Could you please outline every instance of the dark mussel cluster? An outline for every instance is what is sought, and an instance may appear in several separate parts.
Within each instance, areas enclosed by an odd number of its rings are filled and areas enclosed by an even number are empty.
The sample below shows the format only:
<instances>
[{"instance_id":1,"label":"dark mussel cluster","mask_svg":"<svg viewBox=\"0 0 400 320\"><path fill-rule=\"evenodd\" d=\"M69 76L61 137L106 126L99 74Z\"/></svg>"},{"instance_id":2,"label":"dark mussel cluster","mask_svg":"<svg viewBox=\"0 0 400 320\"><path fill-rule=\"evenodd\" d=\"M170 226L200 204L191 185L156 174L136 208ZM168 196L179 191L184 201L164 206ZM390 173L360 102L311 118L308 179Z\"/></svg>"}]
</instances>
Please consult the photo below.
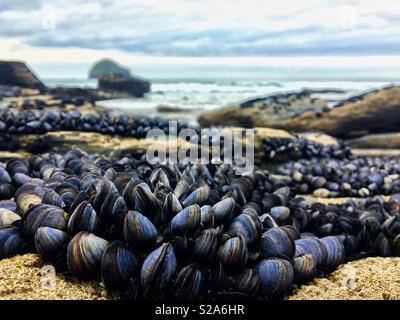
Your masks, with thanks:
<instances>
[{"instance_id":1,"label":"dark mussel cluster","mask_svg":"<svg viewBox=\"0 0 400 320\"><path fill-rule=\"evenodd\" d=\"M12 135L5 133L0 135L0 151L7 151L14 152L20 150L22 145L20 139L19 135ZM40 137L33 141L25 143L27 151L34 154L43 153L51 150L51 145L46 141Z\"/></svg>"},{"instance_id":2,"label":"dark mussel cluster","mask_svg":"<svg viewBox=\"0 0 400 320\"><path fill-rule=\"evenodd\" d=\"M0 136L0 150L5 151L15 151L19 149L20 149L21 145L19 139L11 135L5 133L1 133ZM1 123L0 125L0 133L1 131Z\"/></svg>"},{"instance_id":3,"label":"dark mussel cluster","mask_svg":"<svg viewBox=\"0 0 400 320\"><path fill-rule=\"evenodd\" d=\"M326 158L341 159L349 157L351 153L350 149L344 142L340 141L338 145L326 145L314 142L310 140L300 137L296 140L285 138L272 138L264 141L264 158L267 160L275 160L280 158L284 161L301 159L322 158Z\"/></svg>"},{"instance_id":4,"label":"dark mussel cluster","mask_svg":"<svg viewBox=\"0 0 400 320\"><path fill-rule=\"evenodd\" d=\"M352 259L368 256L400 256L400 194L394 194L386 202L381 195L357 201L350 200L342 205L325 205L318 203L311 205L309 218L309 230L313 230L314 234L323 239L335 235L344 245L346 257Z\"/></svg>"},{"instance_id":5,"label":"dark mussel cluster","mask_svg":"<svg viewBox=\"0 0 400 320\"><path fill-rule=\"evenodd\" d=\"M41 134L53 131L74 131L95 132L107 134L114 134L139 138L144 138L150 129L160 129L166 133L169 133L169 124L168 120L157 118L136 117L125 115L113 115L109 112L98 114L83 114L79 111L66 112L52 111L39 111L27 110L17 111L10 109L2 109L0 112L0 133L5 132L9 134ZM177 127L178 131L187 127L186 123L178 122Z\"/></svg>"},{"instance_id":6,"label":"dark mussel cluster","mask_svg":"<svg viewBox=\"0 0 400 320\"><path fill-rule=\"evenodd\" d=\"M400 182L399 178L400 170L400 158L396 157L353 157L344 159L302 159L294 162L290 162L282 165L277 169L277 173L291 177L292 182L297 192L302 194L313 193L317 197L333 197L342 196L365 197L381 194L392 194L400 192Z\"/></svg>"},{"instance_id":7,"label":"dark mussel cluster","mask_svg":"<svg viewBox=\"0 0 400 320\"><path fill-rule=\"evenodd\" d=\"M378 254L398 254L400 227L398 213L400 198L394 196L388 203L369 201L364 207L351 203L346 207L314 205L310 206L301 198L295 197L288 187L270 180L267 172L256 169L252 174L237 176L232 165L150 165L146 162L128 157L114 160L91 156L78 150L73 150L64 155L50 153L33 156L26 160L12 160L0 166L0 247L0 258L34 250L46 261L53 263L58 269L67 269L79 279L100 278L109 291L118 293L122 298L191 299L278 298L289 292L293 286L330 271L361 250L368 252L389 246L391 251L377 251Z\"/></svg>"}]
</instances>

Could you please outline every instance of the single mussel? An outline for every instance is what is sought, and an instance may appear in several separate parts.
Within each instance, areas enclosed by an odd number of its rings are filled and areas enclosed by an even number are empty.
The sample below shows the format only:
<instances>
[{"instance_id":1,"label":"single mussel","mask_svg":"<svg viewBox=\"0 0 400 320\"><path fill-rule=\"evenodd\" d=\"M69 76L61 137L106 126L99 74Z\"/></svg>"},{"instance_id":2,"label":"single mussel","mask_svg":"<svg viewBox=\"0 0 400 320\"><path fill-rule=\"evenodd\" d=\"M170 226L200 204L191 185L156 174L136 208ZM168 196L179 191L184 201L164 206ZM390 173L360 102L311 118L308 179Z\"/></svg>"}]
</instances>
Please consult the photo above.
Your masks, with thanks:
<instances>
[{"instance_id":1,"label":"single mussel","mask_svg":"<svg viewBox=\"0 0 400 320\"><path fill-rule=\"evenodd\" d=\"M67 183L64 183L56 187L55 191L60 195L62 199L65 204L66 210L68 210L74 201L77 196L79 192L79 191L76 187L71 184Z\"/></svg>"},{"instance_id":2,"label":"single mussel","mask_svg":"<svg viewBox=\"0 0 400 320\"><path fill-rule=\"evenodd\" d=\"M261 260L257 267L260 279L260 293L268 297L280 297L286 294L291 286L293 282L294 278L294 272L292 264L288 261L283 259L274 258L272 259L265 259Z\"/></svg>"},{"instance_id":3,"label":"single mussel","mask_svg":"<svg viewBox=\"0 0 400 320\"><path fill-rule=\"evenodd\" d=\"M14 186L10 183L0 183L0 200L5 200L10 199L14 196L15 190Z\"/></svg>"},{"instance_id":4,"label":"single mussel","mask_svg":"<svg viewBox=\"0 0 400 320\"><path fill-rule=\"evenodd\" d=\"M162 209L160 201L156 197L151 191L149 187L144 183L140 183L134 188L133 192L134 206L134 210L140 212L151 220L156 224L163 222L167 219L166 218Z\"/></svg>"},{"instance_id":5,"label":"single mussel","mask_svg":"<svg viewBox=\"0 0 400 320\"><path fill-rule=\"evenodd\" d=\"M182 203L183 207L187 207L191 205L197 204L197 205L201 206L206 204L209 198L210 194L210 188L207 186L204 186L200 187L195 190L184 199Z\"/></svg>"},{"instance_id":6,"label":"single mussel","mask_svg":"<svg viewBox=\"0 0 400 320\"><path fill-rule=\"evenodd\" d=\"M21 218L19 215L8 209L2 208L0 208L0 226L6 226L11 225L15 222L21 219Z\"/></svg>"},{"instance_id":7,"label":"single mussel","mask_svg":"<svg viewBox=\"0 0 400 320\"><path fill-rule=\"evenodd\" d=\"M31 208L42 203L42 197L38 194L32 190L28 190L30 191L23 192L19 194L16 196L16 200L17 206L20 212L24 214Z\"/></svg>"},{"instance_id":8,"label":"single mussel","mask_svg":"<svg viewBox=\"0 0 400 320\"><path fill-rule=\"evenodd\" d=\"M175 216L171 221L168 228L167 233L170 235L182 235L191 234L198 230L201 220L201 211L199 205L196 204L186 207Z\"/></svg>"},{"instance_id":9,"label":"single mussel","mask_svg":"<svg viewBox=\"0 0 400 320\"><path fill-rule=\"evenodd\" d=\"M389 239L383 234L385 233L380 233L374 241L372 247L376 254L383 257L388 257L392 255L391 245L390 244Z\"/></svg>"},{"instance_id":10,"label":"single mussel","mask_svg":"<svg viewBox=\"0 0 400 320\"><path fill-rule=\"evenodd\" d=\"M227 275L223 266L221 262L218 262L217 265L209 270L208 279L207 283L208 283L207 287L212 291L217 292L221 292L226 288L227 284Z\"/></svg>"},{"instance_id":11,"label":"single mussel","mask_svg":"<svg viewBox=\"0 0 400 320\"><path fill-rule=\"evenodd\" d=\"M66 206L62 198L58 193L51 189L47 189L43 195L42 200L43 205L44 204L48 204L56 206L62 208L63 210Z\"/></svg>"},{"instance_id":12,"label":"single mussel","mask_svg":"<svg viewBox=\"0 0 400 320\"><path fill-rule=\"evenodd\" d=\"M251 296L255 295L258 289L260 280L260 277L257 269L253 268L255 269L246 269L234 277L233 282L233 288L235 291L244 293L250 296Z\"/></svg>"},{"instance_id":13,"label":"single mussel","mask_svg":"<svg viewBox=\"0 0 400 320\"><path fill-rule=\"evenodd\" d=\"M229 198L224 199L216 203L212 208L214 215L214 217L215 225L219 225L231 220L235 207L235 201L233 198L229 197Z\"/></svg>"},{"instance_id":14,"label":"single mussel","mask_svg":"<svg viewBox=\"0 0 400 320\"><path fill-rule=\"evenodd\" d=\"M100 266L102 256L109 244L107 240L98 237L91 233L85 231L81 231L73 237L68 246L67 251L67 259L68 267L71 273L78 278L83 279L89 278L95 275L95 272Z\"/></svg>"},{"instance_id":15,"label":"single mussel","mask_svg":"<svg viewBox=\"0 0 400 320\"><path fill-rule=\"evenodd\" d=\"M106 196L105 201L101 207L99 214L99 218L102 224L108 226L123 220L128 210L124 199L117 193L111 193Z\"/></svg>"},{"instance_id":16,"label":"single mussel","mask_svg":"<svg viewBox=\"0 0 400 320\"><path fill-rule=\"evenodd\" d=\"M140 274L140 281L144 297L149 297L154 295L158 296L163 294L162 293L170 281L176 270L177 262L173 248L170 243L165 243L150 253L145 260L142 266Z\"/></svg>"},{"instance_id":17,"label":"single mussel","mask_svg":"<svg viewBox=\"0 0 400 320\"><path fill-rule=\"evenodd\" d=\"M107 248L101 258L101 276L104 284L107 289L112 290L119 289L130 285L130 281L135 279L138 275L140 268L140 264L136 255L129 249L127 245L119 241L113 241Z\"/></svg>"},{"instance_id":18,"label":"single mussel","mask_svg":"<svg viewBox=\"0 0 400 320\"><path fill-rule=\"evenodd\" d=\"M217 254L219 259L227 270L239 270L245 266L247 262L248 256L248 251L244 239L240 237L234 237L225 241L219 248Z\"/></svg>"},{"instance_id":19,"label":"single mussel","mask_svg":"<svg viewBox=\"0 0 400 320\"><path fill-rule=\"evenodd\" d=\"M176 299L181 300L193 300L197 299L200 294L203 287L203 276L200 270L194 263L190 265L186 266L179 271L174 282L174 290L175 288L174 294Z\"/></svg>"},{"instance_id":20,"label":"single mussel","mask_svg":"<svg viewBox=\"0 0 400 320\"><path fill-rule=\"evenodd\" d=\"M26 242L18 227L12 226L0 226L0 259L11 257L15 255L25 253Z\"/></svg>"},{"instance_id":21,"label":"single mussel","mask_svg":"<svg viewBox=\"0 0 400 320\"><path fill-rule=\"evenodd\" d=\"M194 255L198 261L202 262L206 262L213 261L215 257L216 252L218 243L218 238L216 229L206 229L201 232L199 236L195 239L193 251Z\"/></svg>"},{"instance_id":22,"label":"single mussel","mask_svg":"<svg viewBox=\"0 0 400 320\"><path fill-rule=\"evenodd\" d=\"M0 184L3 183L10 183L11 185L12 181L11 177L7 171L4 167L0 166Z\"/></svg>"},{"instance_id":23,"label":"single mussel","mask_svg":"<svg viewBox=\"0 0 400 320\"><path fill-rule=\"evenodd\" d=\"M17 208L17 204L12 200L0 200L0 208L9 210L16 213L18 209Z\"/></svg>"},{"instance_id":24,"label":"single mussel","mask_svg":"<svg viewBox=\"0 0 400 320\"><path fill-rule=\"evenodd\" d=\"M347 234L343 234L345 235L339 235L337 236L342 243L343 243L345 250L345 255L346 257L351 255L351 254L355 253L358 247L358 243L357 238L353 235Z\"/></svg>"},{"instance_id":25,"label":"single mussel","mask_svg":"<svg viewBox=\"0 0 400 320\"><path fill-rule=\"evenodd\" d=\"M293 239L288 232L283 229L283 227L279 227L277 228L273 228L268 230L262 234L260 246L260 253L261 257L266 258L275 257L285 259L290 261L293 257L296 249L294 240Z\"/></svg>"},{"instance_id":26,"label":"single mussel","mask_svg":"<svg viewBox=\"0 0 400 320\"><path fill-rule=\"evenodd\" d=\"M304 254L294 259L293 267L294 269L294 277L295 283L299 283L298 284L306 282L312 279L316 273L316 269L317 267L316 262L314 258L311 254Z\"/></svg>"},{"instance_id":27,"label":"single mussel","mask_svg":"<svg viewBox=\"0 0 400 320\"><path fill-rule=\"evenodd\" d=\"M320 240L325 247L326 248L327 256L326 264L328 268L335 268L337 267L344 262L345 256L345 250L343 245L341 241L335 236L328 236L320 239Z\"/></svg>"},{"instance_id":28,"label":"single mussel","mask_svg":"<svg viewBox=\"0 0 400 320\"><path fill-rule=\"evenodd\" d=\"M270 213L272 217L276 220L280 222L284 222L289 216L290 214L290 210L288 207L282 206L278 206L271 208Z\"/></svg>"},{"instance_id":29,"label":"single mussel","mask_svg":"<svg viewBox=\"0 0 400 320\"><path fill-rule=\"evenodd\" d=\"M45 260L49 260L54 261L61 254L65 254L65 250L70 239L69 235L62 230L56 229L49 227L41 227L37 229L34 237L36 250L41 257Z\"/></svg>"},{"instance_id":30,"label":"single mussel","mask_svg":"<svg viewBox=\"0 0 400 320\"><path fill-rule=\"evenodd\" d=\"M247 214L241 214L234 219L228 227L227 232L231 237L240 236L245 240L247 246L251 246L256 243L260 240L262 227L261 222L259 218L256 213L251 212Z\"/></svg>"},{"instance_id":31,"label":"single mussel","mask_svg":"<svg viewBox=\"0 0 400 320\"><path fill-rule=\"evenodd\" d=\"M99 220L96 212L88 201L84 201L77 207L70 217L68 223L68 229L73 235L81 231L87 231L93 233L97 231L99 226Z\"/></svg>"},{"instance_id":32,"label":"single mussel","mask_svg":"<svg viewBox=\"0 0 400 320\"><path fill-rule=\"evenodd\" d=\"M157 168L159 169L155 169L151 174L149 178L150 183L153 188L154 189L157 184L161 182L164 185L170 187L170 183L169 178L167 174L163 168Z\"/></svg>"},{"instance_id":33,"label":"single mussel","mask_svg":"<svg viewBox=\"0 0 400 320\"><path fill-rule=\"evenodd\" d=\"M206 205L201 207L201 225L202 229L214 228L214 213L212 208L210 205Z\"/></svg>"},{"instance_id":34,"label":"single mussel","mask_svg":"<svg viewBox=\"0 0 400 320\"><path fill-rule=\"evenodd\" d=\"M23 216L21 220L21 227L23 232L27 235L33 237L38 228L43 227L50 227L62 230L67 226L68 218L68 214L62 209L58 207L50 205L45 204L41 204L33 207L28 210Z\"/></svg>"},{"instance_id":35,"label":"single mussel","mask_svg":"<svg viewBox=\"0 0 400 320\"><path fill-rule=\"evenodd\" d=\"M172 193L168 193L164 201L163 208L164 210L167 214L167 219L172 219L175 215L181 211L182 211L183 208L180 202L174 193L170 192Z\"/></svg>"},{"instance_id":36,"label":"single mussel","mask_svg":"<svg viewBox=\"0 0 400 320\"><path fill-rule=\"evenodd\" d=\"M158 233L157 229L153 224L147 217L136 211L129 211L125 217L123 231L125 240L131 244L139 250L142 249L150 248L155 245L157 239Z\"/></svg>"},{"instance_id":37,"label":"single mussel","mask_svg":"<svg viewBox=\"0 0 400 320\"><path fill-rule=\"evenodd\" d=\"M300 256L304 254L311 254L315 260L318 268L325 267L327 263L328 255L326 247L321 241L321 240L316 237L308 237L306 238L302 238L295 241L296 252L295 255L296 257Z\"/></svg>"}]
</instances>

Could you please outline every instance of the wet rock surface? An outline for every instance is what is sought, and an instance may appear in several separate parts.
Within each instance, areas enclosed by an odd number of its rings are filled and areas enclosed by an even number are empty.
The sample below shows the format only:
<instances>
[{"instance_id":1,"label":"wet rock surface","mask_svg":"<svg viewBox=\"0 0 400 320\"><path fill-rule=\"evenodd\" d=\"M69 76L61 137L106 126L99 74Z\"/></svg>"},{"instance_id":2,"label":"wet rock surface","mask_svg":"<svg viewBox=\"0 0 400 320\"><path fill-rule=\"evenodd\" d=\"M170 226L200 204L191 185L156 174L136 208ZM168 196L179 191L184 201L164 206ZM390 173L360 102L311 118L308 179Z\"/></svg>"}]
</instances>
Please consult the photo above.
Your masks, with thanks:
<instances>
[{"instance_id":1,"label":"wet rock surface","mask_svg":"<svg viewBox=\"0 0 400 320\"><path fill-rule=\"evenodd\" d=\"M36 76L28 67L25 63L18 61L8 61L0 60L0 85L14 86L18 87L36 89L42 91L46 89L46 87Z\"/></svg>"},{"instance_id":2,"label":"wet rock surface","mask_svg":"<svg viewBox=\"0 0 400 320\"><path fill-rule=\"evenodd\" d=\"M334 136L347 137L367 132L375 133L382 132L398 131L398 119L400 115L400 86L389 86L379 90L375 90L355 96L328 107L328 101L316 98L314 101L310 94L302 92L298 93L293 102L285 101L280 110L272 104L272 109L269 105L271 98L267 99L264 106L262 100L256 100L249 104L234 106L204 113L199 118L199 124L204 125L218 124L223 125L236 125L240 123L248 127L265 127L278 128L293 131L308 131L313 130L322 131ZM279 93L274 100L278 100L281 95ZM292 108L299 112L289 112Z\"/></svg>"},{"instance_id":3,"label":"wet rock surface","mask_svg":"<svg viewBox=\"0 0 400 320\"><path fill-rule=\"evenodd\" d=\"M348 145L354 148L369 149L400 149L400 133L383 133L381 134L372 134L363 136L359 138L353 139L348 140Z\"/></svg>"},{"instance_id":4,"label":"wet rock surface","mask_svg":"<svg viewBox=\"0 0 400 320\"><path fill-rule=\"evenodd\" d=\"M142 97L146 93L150 91L150 82L141 78L129 76L129 77L118 75L113 74L111 75L105 75L99 78L98 83L98 88L105 92L113 92L126 94L138 97Z\"/></svg>"}]
</instances>

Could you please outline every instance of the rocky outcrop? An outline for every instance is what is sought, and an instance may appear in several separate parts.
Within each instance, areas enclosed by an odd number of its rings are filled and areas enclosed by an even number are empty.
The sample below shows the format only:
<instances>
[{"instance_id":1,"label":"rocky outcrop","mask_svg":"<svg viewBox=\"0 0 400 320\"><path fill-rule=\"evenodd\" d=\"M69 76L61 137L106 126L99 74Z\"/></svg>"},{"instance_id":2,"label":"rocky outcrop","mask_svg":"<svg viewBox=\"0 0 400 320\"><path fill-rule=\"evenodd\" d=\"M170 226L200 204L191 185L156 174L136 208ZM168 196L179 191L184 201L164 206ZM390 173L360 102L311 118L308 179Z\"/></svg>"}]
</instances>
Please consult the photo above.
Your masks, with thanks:
<instances>
[{"instance_id":1,"label":"rocky outcrop","mask_svg":"<svg viewBox=\"0 0 400 320\"><path fill-rule=\"evenodd\" d=\"M166 152L175 152L183 147L188 148L197 148L199 147L184 140L178 140L170 142L158 141L154 142L153 140L144 138L140 139L91 132L69 131L57 131L48 133L41 135L14 135L13 138L17 139L20 147L19 151L24 152L46 145L50 146L53 151L64 153L74 148L79 148L90 153L98 153L110 157L118 157L127 154L131 154L139 156L145 154L150 146L159 148L160 149L165 148ZM338 142L333 138L323 134L306 134L302 137L293 135L285 131L266 128L255 128L254 144L255 158L256 164L261 165L265 162L270 162L281 161L278 159L265 159L265 141L287 140L294 142L299 141L299 139L306 139L311 142L327 146L339 147ZM232 133L236 130L243 130L240 128L225 128L222 133ZM246 137L241 143L245 144L249 142ZM35 148L31 148L33 144Z\"/></svg>"},{"instance_id":2,"label":"rocky outcrop","mask_svg":"<svg viewBox=\"0 0 400 320\"><path fill-rule=\"evenodd\" d=\"M326 111L329 101L319 96L330 92L334 94L339 94L343 92L332 89L320 90L304 89L298 92L288 92L273 94L252 99L233 105L228 106L224 108L203 113L198 120L201 126L220 125L226 125L252 127L257 127L284 128L284 124L291 119L305 112L312 111Z\"/></svg>"},{"instance_id":3,"label":"rocky outcrop","mask_svg":"<svg viewBox=\"0 0 400 320\"><path fill-rule=\"evenodd\" d=\"M346 137L355 136L370 133L400 131L400 90L400 86L391 86L386 88L365 93L340 102L340 103L328 108L328 101L323 99L313 97L311 93L303 92L285 99L273 107L270 101L278 101L279 95L274 98L269 97L266 103L259 99L249 104L244 103L205 113L200 116L199 122L203 127L215 124L222 125L239 125L249 127L259 126L283 129L290 131L323 131L333 136Z\"/></svg>"},{"instance_id":4,"label":"rocky outcrop","mask_svg":"<svg viewBox=\"0 0 400 320\"><path fill-rule=\"evenodd\" d=\"M92 79L97 79L107 75L115 74L118 75L125 77L130 77L130 71L128 68L121 65L117 62L111 59L101 59L93 64L89 71L89 78Z\"/></svg>"},{"instance_id":5,"label":"rocky outcrop","mask_svg":"<svg viewBox=\"0 0 400 320\"><path fill-rule=\"evenodd\" d=\"M364 148L383 149L400 149L400 133L384 133L382 134L376 134L366 135L359 138L348 140L349 145L354 148L361 148L366 149Z\"/></svg>"},{"instance_id":6,"label":"rocky outcrop","mask_svg":"<svg viewBox=\"0 0 400 320\"><path fill-rule=\"evenodd\" d=\"M126 77L118 75L112 74L114 75L109 75L99 78L98 83L98 89L99 89L105 92L115 92L121 94L126 94L138 97L142 96L146 93L150 91L150 82L141 78L135 77Z\"/></svg>"},{"instance_id":7,"label":"rocky outcrop","mask_svg":"<svg viewBox=\"0 0 400 320\"><path fill-rule=\"evenodd\" d=\"M0 61L0 85L14 86L18 87L36 89L42 91L46 89L46 87L38 78L28 67L25 63L18 61L6 61L2 60L4 61Z\"/></svg>"}]
</instances>

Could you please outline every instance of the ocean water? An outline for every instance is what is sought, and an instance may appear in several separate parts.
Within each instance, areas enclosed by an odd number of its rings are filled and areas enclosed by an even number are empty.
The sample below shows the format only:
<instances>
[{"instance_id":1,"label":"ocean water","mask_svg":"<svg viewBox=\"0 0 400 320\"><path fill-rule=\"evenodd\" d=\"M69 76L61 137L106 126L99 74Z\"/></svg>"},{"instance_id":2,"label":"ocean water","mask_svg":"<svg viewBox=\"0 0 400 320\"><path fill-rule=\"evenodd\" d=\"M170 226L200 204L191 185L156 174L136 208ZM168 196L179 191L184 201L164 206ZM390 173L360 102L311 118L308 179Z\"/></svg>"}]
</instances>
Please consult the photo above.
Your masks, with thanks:
<instances>
[{"instance_id":1,"label":"ocean water","mask_svg":"<svg viewBox=\"0 0 400 320\"><path fill-rule=\"evenodd\" d=\"M174 66L168 68L164 66L149 68L135 68L136 73L149 79L152 83L151 91L142 98L119 99L96 102L97 104L105 107L115 112L170 118L178 118L194 123L201 112L233 104L247 99L274 93L297 90L304 88L322 88L343 89L346 93L342 95L334 95L330 98L335 99L353 95L359 92L395 83L399 78L391 69L385 73L364 68L354 69L336 69L332 68L328 70L318 69L307 70L299 69L276 68L267 70L262 68L232 68L218 69L218 67L198 68L200 67L185 68ZM48 86L61 86L96 87L98 81L85 79L88 66L82 65L71 69L75 72L66 73L67 68L58 67L56 72L51 72L51 68L37 67L38 74ZM157 106L179 107L184 112L157 112Z\"/></svg>"}]
</instances>

